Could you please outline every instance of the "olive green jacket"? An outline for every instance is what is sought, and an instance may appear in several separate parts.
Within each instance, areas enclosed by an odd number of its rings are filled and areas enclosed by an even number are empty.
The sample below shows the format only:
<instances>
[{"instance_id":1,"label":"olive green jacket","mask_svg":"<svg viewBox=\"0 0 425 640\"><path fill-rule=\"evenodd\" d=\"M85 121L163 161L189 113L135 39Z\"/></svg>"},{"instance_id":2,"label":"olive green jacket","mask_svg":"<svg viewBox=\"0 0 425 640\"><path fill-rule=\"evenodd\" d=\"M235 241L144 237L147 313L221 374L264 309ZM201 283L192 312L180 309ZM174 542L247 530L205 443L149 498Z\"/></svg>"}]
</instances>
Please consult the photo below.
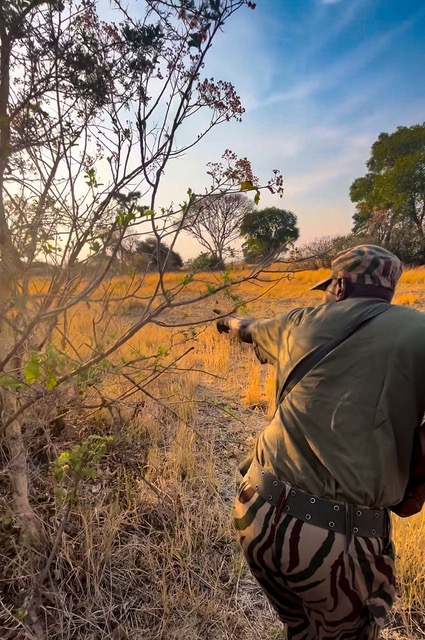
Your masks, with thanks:
<instances>
[{"instance_id":1,"label":"olive green jacket","mask_svg":"<svg viewBox=\"0 0 425 640\"><path fill-rule=\"evenodd\" d=\"M277 408L272 423L257 437L256 452L257 460L280 479L313 494L365 506L376 507L390 506L401 500L408 479L414 429L422 422L425 409L425 314L403 307L391 305L387 310L367 323L330 353L304 377ZM253 343L258 358L277 367L276 399L290 371L309 351L333 339L376 312L377 306L389 304L377 298L356 298L310 308L296 309L270 320L255 320L251 327Z\"/></svg>"}]
</instances>

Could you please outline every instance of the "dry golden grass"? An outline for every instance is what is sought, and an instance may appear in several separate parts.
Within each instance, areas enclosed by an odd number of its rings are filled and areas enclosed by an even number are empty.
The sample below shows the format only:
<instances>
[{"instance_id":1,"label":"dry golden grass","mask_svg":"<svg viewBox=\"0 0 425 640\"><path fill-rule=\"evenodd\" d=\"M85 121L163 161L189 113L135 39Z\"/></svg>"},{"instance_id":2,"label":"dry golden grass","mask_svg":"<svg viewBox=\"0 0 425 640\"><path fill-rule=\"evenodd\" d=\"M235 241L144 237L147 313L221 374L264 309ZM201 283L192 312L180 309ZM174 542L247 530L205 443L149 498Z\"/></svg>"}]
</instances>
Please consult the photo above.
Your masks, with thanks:
<instances>
[{"instance_id":1,"label":"dry golden grass","mask_svg":"<svg viewBox=\"0 0 425 640\"><path fill-rule=\"evenodd\" d=\"M419 305L421 302L419 295L412 293L399 293L395 298L395 303L400 305L411 306Z\"/></svg>"},{"instance_id":2,"label":"dry golden grass","mask_svg":"<svg viewBox=\"0 0 425 640\"><path fill-rule=\"evenodd\" d=\"M274 408L275 379L273 370L258 363L250 348L220 336L211 325L200 334L195 344L195 349L185 359L185 367L201 369L225 378L214 382L205 374L183 374L181 379L174 382L175 396L186 401L179 407L179 414L187 422L176 429L169 452L172 461L168 472L174 482L180 477L191 478L204 472L198 466L196 450L199 445L192 429L188 426L196 412L197 385L212 385L212 394L233 399L236 405L257 408L267 415L272 415ZM424 614L425 590L425 512L416 517L405 520L394 517L394 537L396 545L400 592L404 624L413 634L415 625L413 612L420 610ZM314 283L327 277L328 270L302 272L285 278L276 284L263 283L264 297L248 306L248 313L269 316L293 306L320 303L320 293L308 290ZM396 304L406 304L421 309L425 308L425 267L405 271L400 282L395 300ZM155 352L159 344L168 344L175 331L148 326L130 341L124 348L121 355L125 358L131 357L135 350L140 353ZM82 342L90 331L90 316L76 313L72 321L74 343ZM163 449L159 443L153 442L148 452L148 464L157 469L161 468ZM250 282L238 287L238 291L245 299L259 295L259 288ZM211 280L211 274L201 274L199 281L188 286L191 293L203 290L205 280ZM123 330L126 322L125 316L116 316L113 327L115 336ZM114 291L118 295L127 290L128 285L123 278L113 281ZM214 484L213 446L208 463L210 481ZM175 284L181 279L181 274L166 274L167 285ZM155 277L151 275L146 283L149 292L154 289ZM244 450L252 440L252 429L245 442L240 445ZM203 430L202 420L198 417L195 421L197 429ZM187 536L197 535L188 527Z\"/></svg>"},{"instance_id":3,"label":"dry golden grass","mask_svg":"<svg viewBox=\"0 0 425 640\"><path fill-rule=\"evenodd\" d=\"M150 395L162 399L160 404L139 392L110 410L80 411L77 406L67 417L67 430L48 444L52 456L92 432L115 435L115 444L94 482L86 482L53 569L49 597L41 605L53 640L105 640L110 637L167 640L228 640L277 640L283 633L250 576L234 541L230 515L235 465L251 447L257 434L274 412L275 378L273 369L259 364L250 347L217 333L213 325L201 330L195 339L185 337L180 330L147 325L113 356L97 385L87 387L86 401L122 395L132 385L118 374L117 367L122 362L164 350L164 365L192 345L194 349L180 362L182 370L174 369L148 386ZM105 348L121 335L143 307L142 297L150 295L156 284L156 275L149 274L142 285L122 276L104 285L112 295L108 314L102 314L102 290L88 304L83 302L66 317L67 344L58 332L55 340L78 362L91 355L95 347L92 328L96 324L97 340ZM400 597L394 623L400 624L401 632L387 631L386 639L421 638L417 621L425 618L425 512L405 521L394 516L394 538L396 547ZM249 314L269 317L292 307L318 303L321 295L308 289L329 274L324 270L289 275L277 283L245 284L238 287L239 296L248 300L264 292L263 298L247 304ZM425 310L425 267L404 272L395 301ZM219 274L201 274L184 291L184 295L205 291L205 282L219 281ZM38 486L49 491L49 468L35 461L32 473L37 475ZM8 575L14 576L17 594L26 569L17 562L10 564ZM4 625L18 625L14 638L23 640L28 637L12 616L2 618ZM167 287L179 284L184 274L166 274ZM32 281L32 292L45 293L46 283L40 279ZM202 304L202 312L210 314L217 302L214 296ZM123 303L113 301L131 290L138 296ZM230 303L221 297L218 302L226 309Z\"/></svg>"},{"instance_id":4,"label":"dry golden grass","mask_svg":"<svg viewBox=\"0 0 425 640\"><path fill-rule=\"evenodd\" d=\"M270 417L274 409L275 381L274 372L271 368L260 366L249 347L230 342L226 337L218 336L214 328L210 327L201 335L196 349L189 357L188 366L204 367L207 371L227 377L223 385L226 395L234 398L243 405L261 407ZM420 611L424 614L425 591L425 512L414 518L405 520L394 517L394 537L396 546L399 577L399 590L401 599L404 625L413 633L415 628L414 612ZM298 273L289 279L285 278L270 288L262 299L249 305L249 312L255 315L272 315L290 306L300 306L306 304L317 304L320 300L320 293L308 291L314 283L327 277L329 273L325 270ZM405 271L400 282L395 303L406 304L421 309L425 308L425 267ZM245 296L258 295L257 287L249 283L239 287L240 293ZM157 344L164 336L158 334L150 339ZM263 284L264 289L268 289L269 284Z\"/></svg>"},{"instance_id":5,"label":"dry golden grass","mask_svg":"<svg viewBox=\"0 0 425 640\"><path fill-rule=\"evenodd\" d=\"M409 618L409 613L413 620L418 612L424 613L425 595L425 513L423 512L408 519L393 518L394 532L394 540L397 559L398 581L398 589L404 605L406 617Z\"/></svg>"}]
</instances>

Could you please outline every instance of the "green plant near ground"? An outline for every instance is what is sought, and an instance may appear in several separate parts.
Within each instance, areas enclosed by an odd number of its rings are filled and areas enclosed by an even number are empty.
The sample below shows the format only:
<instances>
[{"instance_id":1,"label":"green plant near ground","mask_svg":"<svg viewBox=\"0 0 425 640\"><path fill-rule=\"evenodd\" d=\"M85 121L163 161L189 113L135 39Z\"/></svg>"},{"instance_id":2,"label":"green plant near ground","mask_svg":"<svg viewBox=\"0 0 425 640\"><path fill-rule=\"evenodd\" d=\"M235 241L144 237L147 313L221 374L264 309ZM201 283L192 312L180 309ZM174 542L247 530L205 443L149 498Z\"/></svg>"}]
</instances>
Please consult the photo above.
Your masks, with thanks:
<instances>
[{"instance_id":1,"label":"green plant near ground","mask_svg":"<svg viewBox=\"0 0 425 640\"><path fill-rule=\"evenodd\" d=\"M98 463L105 454L109 445L115 440L112 436L90 435L87 439L76 445L69 451L62 452L52 464L52 470L53 476L59 488L56 492L56 496L60 503L70 504L75 502L77 498L77 489L80 482L86 479L94 479L96 476Z\"/></svg>"}]
</instances>

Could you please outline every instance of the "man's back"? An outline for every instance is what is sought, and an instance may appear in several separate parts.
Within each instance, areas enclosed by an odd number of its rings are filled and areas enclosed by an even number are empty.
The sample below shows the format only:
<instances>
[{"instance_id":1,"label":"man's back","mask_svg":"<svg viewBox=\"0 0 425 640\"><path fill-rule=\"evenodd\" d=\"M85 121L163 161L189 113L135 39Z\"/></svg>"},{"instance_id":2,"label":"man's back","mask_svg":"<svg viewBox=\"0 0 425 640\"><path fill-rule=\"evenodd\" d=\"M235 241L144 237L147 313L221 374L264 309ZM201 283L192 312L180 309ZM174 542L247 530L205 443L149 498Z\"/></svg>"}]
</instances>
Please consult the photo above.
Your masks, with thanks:
<instances>
[{"instance_id":1,"label":"man's back","mask_svg":"<svg viewBox=\"0 0 425 640\"><path fill-rule=\"evenodd\" d=\"M257 444L257 456L260 463L280 478L312 494L366 506L388 506L402 499L408 476L414 428L422 421L425 406L425 315L407 308L395 306L374 298L357 298L319 307L295 310L284 316L271 321L257 321L252 328L254 346L260 358L276 364L278 372L277 393L291 370L306 353L344 333L383 305L388 307L385 312L369 321L327 356L304 377L279 407L271 424L259 437Z\"/></svg>"},{"instance_id":2,"label":"man's back","mask_svg":"<svg viewBox=\"0 0 425 640\"><path fill-rule=\"evenodd\" d=\"M315 308L294 310L275 320L224 318L216 323L220 332L236 330L243 341L252 343L260 361L273 363L277 369L277 396L298 363L311 364L310 354L338 344L292 388L277 408L273 421L257 438L256 453L250 465L243 463L240 467L242 477L234 505L234 522L238 538L249 567L280 618L288 627L287 637L296 640L359 640L377 640L395 597L394 557L388 507L402 499L408 479L414 431L425 416L425 315L409 309L390 305L403 268L399 258L383 247L364 244L339 252L332 261L330 275L312 288L323 292L323 304Z\"/></svg>"}]
</instances>

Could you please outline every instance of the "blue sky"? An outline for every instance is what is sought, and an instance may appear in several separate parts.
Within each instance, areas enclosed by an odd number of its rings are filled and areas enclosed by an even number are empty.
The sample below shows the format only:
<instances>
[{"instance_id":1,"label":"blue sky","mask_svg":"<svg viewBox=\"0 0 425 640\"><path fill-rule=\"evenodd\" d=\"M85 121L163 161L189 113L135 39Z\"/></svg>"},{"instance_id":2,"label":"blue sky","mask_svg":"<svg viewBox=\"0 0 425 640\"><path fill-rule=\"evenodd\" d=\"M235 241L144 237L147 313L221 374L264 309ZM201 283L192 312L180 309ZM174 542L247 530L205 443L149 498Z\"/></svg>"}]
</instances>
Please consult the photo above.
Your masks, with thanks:
<instances>
[{"instance_id":1,"label":"blue sky","mask_svg":"<svg viewBox=\"0 0 425 640\"><path fill-rule=\"evenodd\" d=\"M255 11L241 10L226 25L215 46L205 71L206 75L229 80L234 83L246 109L242 124L224 125L184 158L167 169L162 197L167 200L181 201L189 185L196 190L207 184L203 168L206 162L217 159L226 147L252 159L256 175L266 181L272 168L280 168L285 177L285 193L283 200L264 193L260 206L273 205L292 210L298 217L301 234L301 244L319 236L350 232L353 208L348 196L349 186L354 179L364 173L371 145L381 131L392 131L399 125L411 125L425 120L425 3L421 0L259 0ZM194 245L183 238L177 245L184 256L196 253Z\"/></svg>"}]
</instances>

